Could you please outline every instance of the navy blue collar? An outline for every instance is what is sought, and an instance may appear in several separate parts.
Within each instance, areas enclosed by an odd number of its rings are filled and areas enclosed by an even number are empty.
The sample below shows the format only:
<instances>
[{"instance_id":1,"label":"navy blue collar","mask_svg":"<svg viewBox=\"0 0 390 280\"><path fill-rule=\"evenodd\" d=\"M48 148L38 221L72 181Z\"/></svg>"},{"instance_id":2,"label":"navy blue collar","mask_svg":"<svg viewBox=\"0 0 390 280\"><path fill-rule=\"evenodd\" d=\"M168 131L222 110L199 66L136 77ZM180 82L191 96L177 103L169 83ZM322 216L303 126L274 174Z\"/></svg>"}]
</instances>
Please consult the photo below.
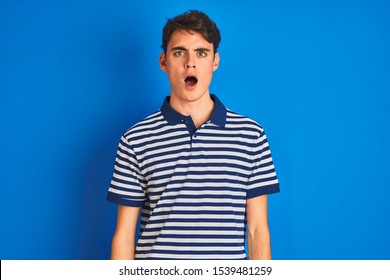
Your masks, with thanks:
<instances>
[{"instance_id":1,"label":"navy blue collar","mask_svg":"<svg viewBox=\"0 0 390 280\"><path fill-rule=\"evenodd\" d=\"M210 96L214 103L214 108L210 118L210 121L217 125L221 127L225 127L226 121L226 109L224 105L220 102L216 95L212 94L210 94ZM170 96L167 96L165 99L163 104L161 108L161 111L165 119L172 125L182 123L183 119L188 118L175 110L169 105Z\"/></svg>"}]
</instances>

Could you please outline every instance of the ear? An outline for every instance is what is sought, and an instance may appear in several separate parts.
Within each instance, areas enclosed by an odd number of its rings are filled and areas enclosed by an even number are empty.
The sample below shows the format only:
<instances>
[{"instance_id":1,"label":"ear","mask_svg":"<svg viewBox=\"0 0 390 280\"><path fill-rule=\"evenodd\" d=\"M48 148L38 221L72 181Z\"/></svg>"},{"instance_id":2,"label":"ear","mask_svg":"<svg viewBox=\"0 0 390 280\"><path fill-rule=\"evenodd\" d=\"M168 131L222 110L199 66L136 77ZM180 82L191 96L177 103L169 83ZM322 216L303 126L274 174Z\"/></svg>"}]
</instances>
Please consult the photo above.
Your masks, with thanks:
<instances>
[{"instance_id":1,"label":"ear","mask_svg":"<svg viewBox=\"0 0 390 280\"><path fill-rule=\"evenodd\" d=\"M213 66L213 71L217 70L219 65L220 59L219 53L215 53L214 57Z\"/></svg>"},{"instance_id":2,"label":"ear","mask_svg":"<svg viewBox=\"0 0 390 280\"><path fill-rule=\"evenodd\" d=\"M160 55L159 59L160 69L165 72L167 72L167 61L166 56L164 52L163 51Z\"/></svg>"}]
</instances>

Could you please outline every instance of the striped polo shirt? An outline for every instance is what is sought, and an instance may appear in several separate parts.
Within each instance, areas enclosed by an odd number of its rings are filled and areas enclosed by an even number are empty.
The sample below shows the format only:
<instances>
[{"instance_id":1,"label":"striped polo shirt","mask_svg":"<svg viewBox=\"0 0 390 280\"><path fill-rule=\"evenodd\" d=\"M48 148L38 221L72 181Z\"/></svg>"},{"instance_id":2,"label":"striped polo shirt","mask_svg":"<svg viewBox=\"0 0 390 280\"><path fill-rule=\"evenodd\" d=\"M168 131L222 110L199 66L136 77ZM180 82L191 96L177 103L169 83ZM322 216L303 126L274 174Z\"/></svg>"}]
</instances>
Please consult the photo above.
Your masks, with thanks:
<instances>
[{"instance_id":1,"label":"striped polo shirt","mask_svg":"<svg viewBox=\"0 0 390 280\"><path fill-rule=\"evenodd\" d=\"M140 234L136 247L135 259L246 259L245 245L246 227L246 200L257 196L279 192L279 185L266 136L262 127L254 121L231 111L225 108L215 95L211 95L215 105L210 120L197 129L190 116L184 116L169 106L169 97L166 98L160 110L138 123L125 132L120 140L115 163L115 169L107 197L109 201L119 204L136 207L141 207Z\"/></svg>"}]
</instances>

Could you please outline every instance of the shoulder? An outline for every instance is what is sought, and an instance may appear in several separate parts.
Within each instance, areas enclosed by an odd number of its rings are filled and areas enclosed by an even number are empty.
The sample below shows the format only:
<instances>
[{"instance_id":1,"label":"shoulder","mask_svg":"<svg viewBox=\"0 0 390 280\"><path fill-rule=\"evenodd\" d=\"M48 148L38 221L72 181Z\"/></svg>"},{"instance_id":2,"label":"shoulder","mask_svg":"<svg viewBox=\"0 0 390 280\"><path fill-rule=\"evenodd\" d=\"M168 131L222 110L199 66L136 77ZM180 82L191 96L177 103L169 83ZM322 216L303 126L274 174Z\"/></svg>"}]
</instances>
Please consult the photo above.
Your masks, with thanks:
<instances>
[{"instance_id":1,"label":"shoulder","mask_svg":"<svg viewBox=\"0 0 390 280\"><path fill-rule=\"evenodd\" d=\"M264 130L262 126L256 121L251 118L237 113L229 109L226 109L227 114L226 115L226 124L227 128L235 128L233 127L239 128L243 130L253 131L258 133L258 136L264 134Z\"/></svg>"},{"instance_id":2,"label":"shoulder","mask_svg":"<svg viewBox=\"0 0 390 280\"><path fill-rule=\"evenodd\" d=\"M129 141L135 137L141 137L148 134L149 132L154 130L160 125L164 122L164 118L161 112L161 110L159 110L148 116L142 120L138 122L125 131L123 135L124 138Z\"/></svg>"}]
</instances>

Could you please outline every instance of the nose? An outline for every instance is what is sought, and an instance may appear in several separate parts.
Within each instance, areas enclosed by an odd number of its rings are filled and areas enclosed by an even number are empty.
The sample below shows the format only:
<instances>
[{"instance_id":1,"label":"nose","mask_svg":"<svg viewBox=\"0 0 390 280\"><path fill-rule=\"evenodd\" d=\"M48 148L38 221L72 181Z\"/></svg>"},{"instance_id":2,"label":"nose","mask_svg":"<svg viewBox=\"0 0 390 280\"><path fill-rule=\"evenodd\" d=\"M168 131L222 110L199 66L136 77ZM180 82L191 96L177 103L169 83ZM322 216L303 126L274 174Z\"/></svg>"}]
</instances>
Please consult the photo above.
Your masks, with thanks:
<instances>
[{"instance_id":1,"label":"nose","mask_svg":"<svg viewBox=\"0 0 390 280\"><path fill-rule=\"evenodd\" d=\"M188 58L185 64L185 68L187 69L191 68L195 68L195 63L192 55L188 55Z\"/></svg>"}]
</instances>

